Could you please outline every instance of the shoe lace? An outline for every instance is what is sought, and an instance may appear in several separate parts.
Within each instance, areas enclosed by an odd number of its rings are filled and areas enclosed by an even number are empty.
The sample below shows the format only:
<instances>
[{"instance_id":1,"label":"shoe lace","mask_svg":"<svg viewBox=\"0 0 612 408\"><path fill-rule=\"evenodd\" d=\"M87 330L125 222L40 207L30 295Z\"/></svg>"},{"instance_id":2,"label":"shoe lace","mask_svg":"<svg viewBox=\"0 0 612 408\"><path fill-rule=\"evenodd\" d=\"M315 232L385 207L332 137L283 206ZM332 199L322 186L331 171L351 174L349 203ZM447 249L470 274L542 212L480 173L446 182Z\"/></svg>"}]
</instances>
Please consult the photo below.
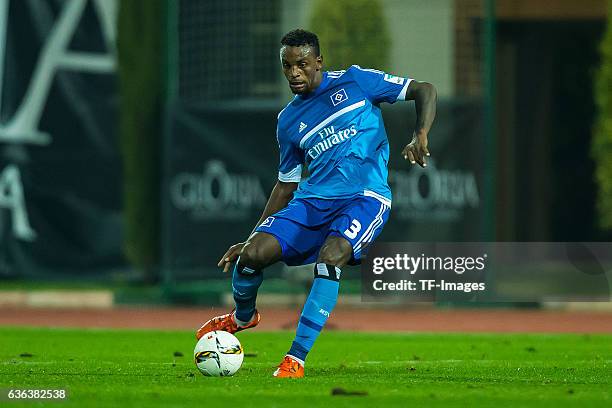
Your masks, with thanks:
<instances>
[{"instance_id":1,"label":"shoe lace","mask_svg":"<svg viewBox=\"0 0 612 408\"><path fill-rule=\"evenodd\" d=\"M284 361L283 362L280 367L282 371L287 371L292 373L296 373L298 371L299 367L299 363L295 361L289 357L285 357Z\"/></svg>"},{"instance_id":2,"label":"shoe lace","mask_svg":"<svg viewBox=\"0 0 612 408\"><path fill-rule=\"evenodd\" d=\"M214 323L219 326L224 328L226 327L230 327L233 325L233 321L231 318L231 314L227 314L227 315L220 316L215 319ZM230 317L229 319L227 318Z\"/></svg>"}]
</instances>

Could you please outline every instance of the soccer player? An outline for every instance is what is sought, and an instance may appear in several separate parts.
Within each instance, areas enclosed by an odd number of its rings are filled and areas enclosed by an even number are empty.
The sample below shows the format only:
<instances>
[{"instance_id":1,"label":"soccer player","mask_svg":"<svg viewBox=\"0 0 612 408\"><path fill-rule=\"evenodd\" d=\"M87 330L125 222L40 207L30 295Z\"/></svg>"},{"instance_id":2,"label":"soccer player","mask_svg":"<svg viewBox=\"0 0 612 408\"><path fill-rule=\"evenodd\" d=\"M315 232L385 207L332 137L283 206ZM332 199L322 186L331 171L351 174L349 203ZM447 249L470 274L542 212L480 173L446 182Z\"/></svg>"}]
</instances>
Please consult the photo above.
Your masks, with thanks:
<instances>
[{"instance_id":1,"label":"soccer player","mask_svg":"<svg viewBox=\"0 0 612 408\"><path fill-rule=\"evenodd\" d=\"M295 97L278 115L277 136L280 152L278 180L254 229L246 241L231 246L217 265L227 272L234 261L232 283L235 310L228 314L212 318L197 331L197 338L210 331L221 330L233 333L256 326L261 319L255 304L258 289L263 280L262 269L280 260L289 266L315 263L313 283L298 323L295 339L283 360L274 373L275 377L303 377L306 357L336 304L342 266L359 264L368 247L379 234L388 218L392 196L387 182L389 147L379 104L415 99L417 119L412 139L402 151L402 156L411 163L426 167L428 134L435 116L436 106L436 90L431 84L353 65L346 70L325 72L317 35L299 28L289 32L281 40L280 57L284 74ZM308 171L308 178L302 178L304 165Z\"/></svg>"}]
</instances>

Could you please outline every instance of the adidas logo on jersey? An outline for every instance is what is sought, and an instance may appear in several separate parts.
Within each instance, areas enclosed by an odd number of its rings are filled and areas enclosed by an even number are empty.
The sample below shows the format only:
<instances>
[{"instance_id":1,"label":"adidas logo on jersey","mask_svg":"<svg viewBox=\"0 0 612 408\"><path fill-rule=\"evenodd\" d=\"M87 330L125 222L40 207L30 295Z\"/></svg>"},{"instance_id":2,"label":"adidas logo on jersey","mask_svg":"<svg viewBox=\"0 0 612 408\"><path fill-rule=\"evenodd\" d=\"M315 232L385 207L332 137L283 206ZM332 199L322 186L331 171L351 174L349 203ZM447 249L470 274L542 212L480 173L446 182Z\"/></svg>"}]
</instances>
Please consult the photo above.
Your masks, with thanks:
<instances>
[{"instance_id":1,"label":"adidas logo on jersey","mask_svg":"<svg viewBox=\"0 0 612 408\"><path fill-rule=\"evenodd\" d=\"M299 128L299 132L297 133L301 133L307 126L308 125L302 122L300 122Z\"/></svg>"}]
</instances>

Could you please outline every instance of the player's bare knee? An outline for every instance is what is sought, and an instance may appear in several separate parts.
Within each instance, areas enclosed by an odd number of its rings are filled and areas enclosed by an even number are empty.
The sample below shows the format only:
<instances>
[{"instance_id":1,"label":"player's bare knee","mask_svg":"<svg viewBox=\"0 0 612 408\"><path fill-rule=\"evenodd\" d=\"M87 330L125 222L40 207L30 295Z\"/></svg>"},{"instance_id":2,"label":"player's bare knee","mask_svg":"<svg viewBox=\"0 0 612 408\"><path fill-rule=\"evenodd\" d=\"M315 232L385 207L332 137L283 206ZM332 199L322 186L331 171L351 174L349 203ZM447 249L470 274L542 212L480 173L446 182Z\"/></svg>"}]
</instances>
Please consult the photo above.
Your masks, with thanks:
<instances>
[{"instance_id":1,"label":"player's bare knee","mask_svg":"<svg viewBox=\"0 0 612 408\"><path fill-rule=\"evenodd\" d=\"M245 244L240 253L240 264L247 267L255 269L259 269L266 266L266 260L264 254L260 247L257 243L250 243Z\"/></svg>"},{"instance_id":2,"label":"player's bare knee","mask_svg":"<svg viewBox=\"0 0 612 408\"><path fill-rule=\"evenodd\" d=\"M352 254L352 249L349 244L343 245L337 241L333 243L327 243L322 246L320 251L319 256L318 262L336 266L341 267L345 265L350 259Z\"/></svg>"}]
</instances>

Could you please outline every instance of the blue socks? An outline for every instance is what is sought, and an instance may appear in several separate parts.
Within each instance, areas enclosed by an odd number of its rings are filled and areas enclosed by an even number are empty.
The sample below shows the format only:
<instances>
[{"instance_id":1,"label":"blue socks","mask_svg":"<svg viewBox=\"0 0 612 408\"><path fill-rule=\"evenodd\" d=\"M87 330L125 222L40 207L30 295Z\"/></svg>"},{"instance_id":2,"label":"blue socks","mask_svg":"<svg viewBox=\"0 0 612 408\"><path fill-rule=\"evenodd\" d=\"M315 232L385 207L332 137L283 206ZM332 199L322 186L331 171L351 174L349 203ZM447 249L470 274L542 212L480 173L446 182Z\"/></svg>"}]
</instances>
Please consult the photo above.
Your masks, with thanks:
<instances>
[{"instance_id":1,"label":"blue socks","mask_svg":"<svg viewBox=\"0 0 612 408\"><path fill-rule=\"evenodd\" d=\"M298 325L296 335L288 354L303 363L336 304L338 296L339 285L339 281L341 270L333 265L318 263L314 269L314 280L310 292L303 309Z\"/></svg>"},{"instance_id":2,"label":"blue socks","mask_svg":"<svg viewBox=\"0 0 612 408\"><path fill-rule=\"evenodd\" d=\"M255 305L258 289L263 280L263 276L262 272L244 266L240 264L240 259L238 259L233 270L232 281L232 285L233 297L236 305L235 316L236 320L243 323L248 323L251 319L255 311Z\"/></svg>"},{"instance_id":3,"label":"blue socks","mask_svg":"<svg viewBox=\"0 0 612 408\"><path fill-rule=\"evenodd\" d=\"M297 329L296 336L288 353L287 354L293 357L303 364L307 355L325 324L337 302L341 270L333 265L318 263L314 269L314 280L308 297L304 305ZM235 317L238 322L246 323L250 321L254 315L257 292L263 280L262 272L243 266L239 259L233 270L232 281L233 296L236 306Z\"/></svg>"}]
</instances>

